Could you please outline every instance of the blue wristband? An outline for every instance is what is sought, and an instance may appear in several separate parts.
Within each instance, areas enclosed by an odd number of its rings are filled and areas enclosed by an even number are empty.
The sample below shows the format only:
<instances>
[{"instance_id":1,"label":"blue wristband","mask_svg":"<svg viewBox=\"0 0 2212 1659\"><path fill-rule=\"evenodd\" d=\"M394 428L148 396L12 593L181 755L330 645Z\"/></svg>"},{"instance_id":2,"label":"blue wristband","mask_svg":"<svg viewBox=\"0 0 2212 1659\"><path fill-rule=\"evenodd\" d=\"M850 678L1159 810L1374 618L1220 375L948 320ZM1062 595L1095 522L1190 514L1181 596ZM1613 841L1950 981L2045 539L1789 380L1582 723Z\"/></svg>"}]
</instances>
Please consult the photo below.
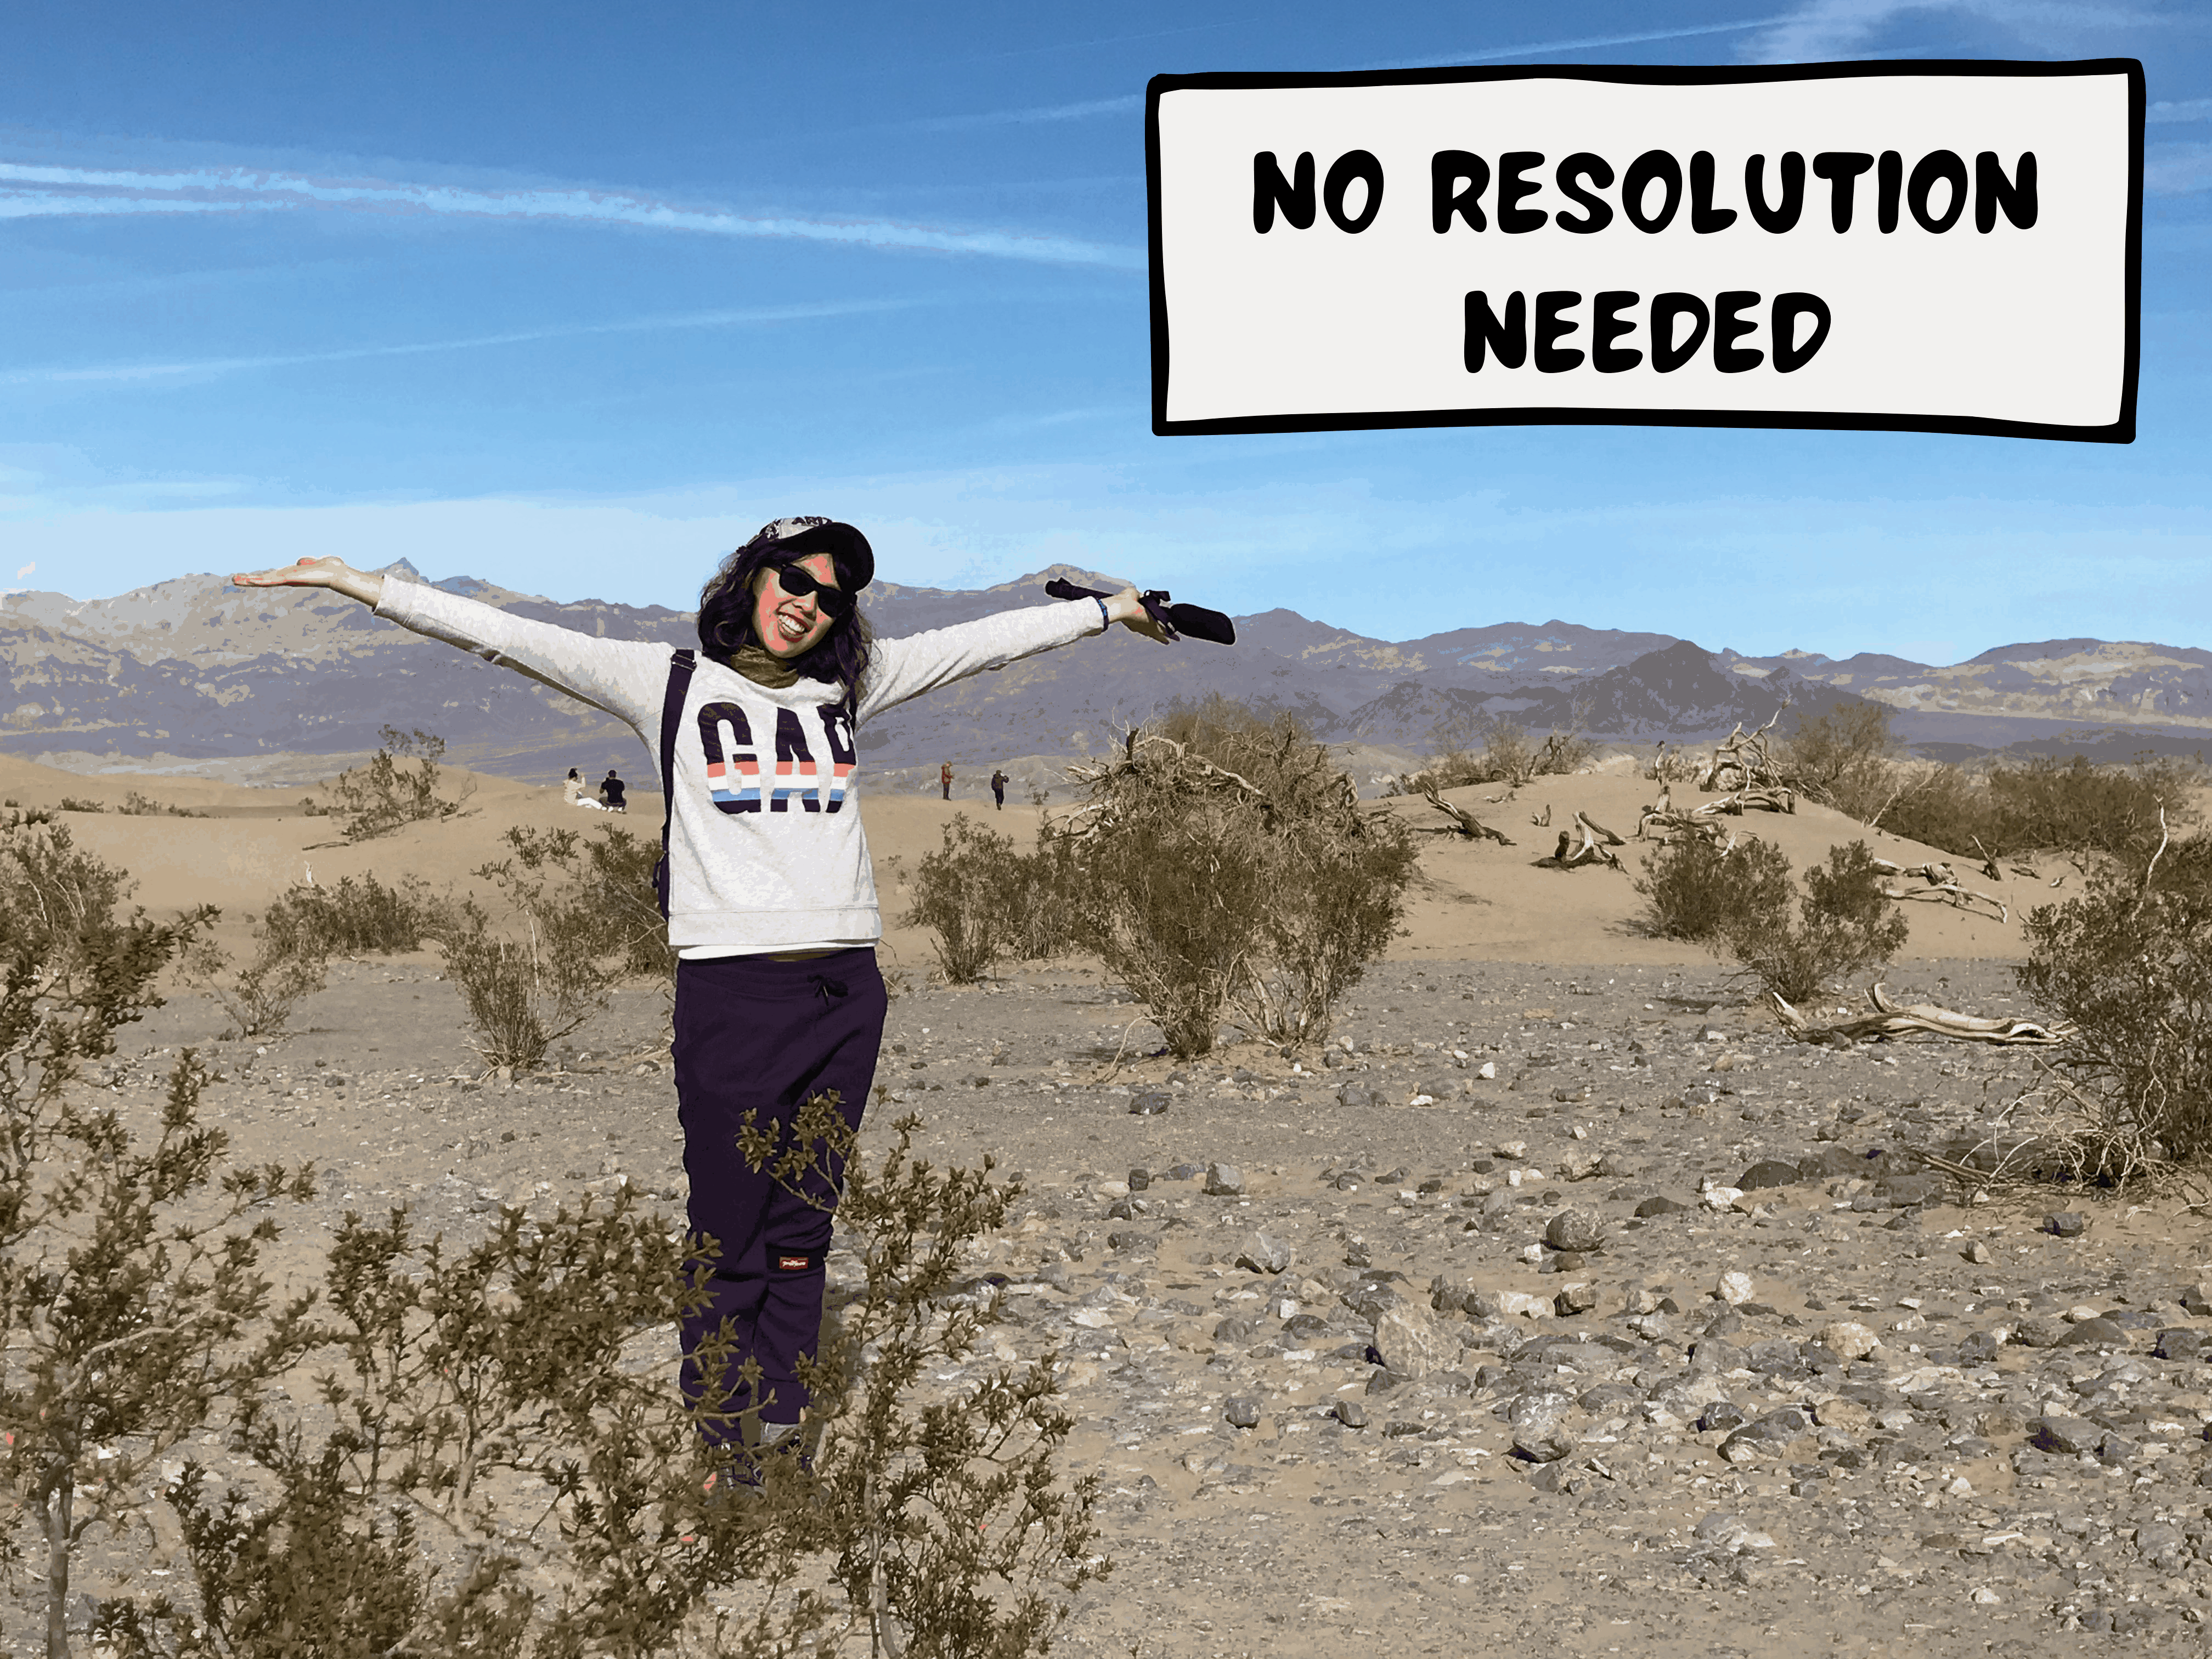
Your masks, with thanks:
<instances>
[{"instance_id":1,"label":"blue wristband","mask_svg":"<svg viewBox=\"0 0 2212 1659\"><path fill-rule=\"evenodd\" d=\"M1104 599L1093 594L1094 599L1099 608L1102 618L1102 634L1110 629L1111 620Z\"/></svg>"}]
</instances>

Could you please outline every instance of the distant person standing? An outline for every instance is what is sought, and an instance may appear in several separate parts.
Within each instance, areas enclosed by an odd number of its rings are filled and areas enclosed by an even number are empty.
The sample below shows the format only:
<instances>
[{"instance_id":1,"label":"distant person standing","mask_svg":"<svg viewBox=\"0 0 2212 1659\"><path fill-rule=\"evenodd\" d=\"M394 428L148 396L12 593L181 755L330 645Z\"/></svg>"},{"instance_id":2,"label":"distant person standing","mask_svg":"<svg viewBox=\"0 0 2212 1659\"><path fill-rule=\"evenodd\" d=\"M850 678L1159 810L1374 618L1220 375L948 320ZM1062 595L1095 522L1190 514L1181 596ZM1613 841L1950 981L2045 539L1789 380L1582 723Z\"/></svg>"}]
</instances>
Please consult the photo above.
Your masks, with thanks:
<instances>
[{"instance_id":1,"label":"distant person standing","mask_svg":"<svg viewBox=\"0 0 2212 1659\"><path fill-rule=\"evenodd\" d=\"M608 811L626 813L625 786L615 769L611 769L599 787L600 802Z\"/></svg>"},{"instance_id":2,"label":"distant person standing","mask_svg":"<svg viewBox=\"0 0 2212 1659\"><path fill-rule=\"evenodd\" d=\"M1005 788L1010 778L1001 769L994 769L989 781L996 803L997 810L1003 811L1005 798Z\"/></svg>"},{"instance_id":3,"label":"distant person standing","mask_svg":"<svg viewBox=\"0 0 2212 1659\"><path fill-rule=\"evenodd\" d=\"M940 763L940 785L943 799L949 802L951 787L952 781L952 771L949 761Z\"/></svg>"}]
</instances>

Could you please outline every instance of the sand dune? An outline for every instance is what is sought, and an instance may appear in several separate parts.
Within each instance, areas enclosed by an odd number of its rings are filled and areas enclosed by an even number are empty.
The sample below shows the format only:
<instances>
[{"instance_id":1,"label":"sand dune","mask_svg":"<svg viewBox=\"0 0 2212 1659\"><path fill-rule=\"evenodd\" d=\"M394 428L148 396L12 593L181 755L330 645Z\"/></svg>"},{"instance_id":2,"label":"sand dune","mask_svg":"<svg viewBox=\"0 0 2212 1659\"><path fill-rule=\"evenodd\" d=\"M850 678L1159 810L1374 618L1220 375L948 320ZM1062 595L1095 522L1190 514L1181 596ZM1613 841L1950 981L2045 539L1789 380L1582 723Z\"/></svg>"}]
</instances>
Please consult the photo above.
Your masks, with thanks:
<instances>
[{"instance_id":1,"label":"sand dune","mask_svg":"<svg viewBox=\"0 0 2212 1659\"><path fill-rule=\"evenodd\" d=\"M0 796L29 806L57 807L64 798L100 803L106 811L64 815L80 844L133 874L137 901L159 914L203 902L224 908L228 927L295 883L373 873L387 883L406 874L474 892L473 869L501 855L507 827L597 829L615 823L638 835L657 836L662 815L659 794L632 790L633 810L620 820L563 805L558 788L450 769L447 793L467 794L459 816L362 843L347 843L332 818L302 815L299 792L258 790L203 779L85 776L0 757ZM1539 780L1509 803L1492 804L1498 786L1471 786L1447 795L1514 838L1512 848L1425 835L1421 876L1392 958L1656 964L1707 961L1697 946L1644 936L1632 920L1643 907L1628 875L1598 867L1563 872L1534 867L1577 809L1627 836L1658 786L1641 779L1578 775ZM1905 865L1948 857L1972 885L1996 890L2014 912L2009 922L1918 902L1907 908L1913 931L1906 957L2015 959L2025 955L2019 913L2054 896L2041 881L1990 884L1951 854L1866 829L1826 809L1806 804L1793 816L1752 813L1739 826L1779 846L1799 870L1825 859L1830 846L1865 838L1877 855ZM908 899L887 863L896 858L908 869L962 813L1027 847L1036 833L1037 810L1025 803L945 802L929 794L880 794L866 799L865 817L887 919L886 960L912 969L932 963L928 935L895 925ZM118 810L133 792L210 817L124 816ZM1399 798L1373 805L1424 829L1442 822L1419 798ZM1528 820L1549 804L1554 827L1539 830ZM1638 870L1647 849L1632 842L1625 863ZM1700 799L1677 787L1677 805Z\"/></svg>"}]
</instances>

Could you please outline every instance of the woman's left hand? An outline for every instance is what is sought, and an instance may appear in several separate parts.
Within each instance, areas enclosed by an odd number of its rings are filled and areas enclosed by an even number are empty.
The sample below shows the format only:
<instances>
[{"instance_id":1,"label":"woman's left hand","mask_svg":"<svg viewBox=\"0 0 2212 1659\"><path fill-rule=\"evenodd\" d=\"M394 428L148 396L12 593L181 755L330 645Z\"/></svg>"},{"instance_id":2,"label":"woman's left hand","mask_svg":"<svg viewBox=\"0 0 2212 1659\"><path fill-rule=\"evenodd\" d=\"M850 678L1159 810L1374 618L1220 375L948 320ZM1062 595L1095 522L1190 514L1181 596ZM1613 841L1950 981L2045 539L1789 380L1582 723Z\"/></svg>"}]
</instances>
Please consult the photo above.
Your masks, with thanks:
<instances>
[{"instance_id":1,"label":"woman's left hand","mask_svg":"<svg viewBox=\"0 0 2212 1659\"><path fill-rule=\"evenodd\" d=\"M1105 599L1104 603L1109 620L1120 622L1132 631L1163 644L1170 643L1170 635L1144 607L1137 589L1133 586Z\"/></svg>"}]
</instances>

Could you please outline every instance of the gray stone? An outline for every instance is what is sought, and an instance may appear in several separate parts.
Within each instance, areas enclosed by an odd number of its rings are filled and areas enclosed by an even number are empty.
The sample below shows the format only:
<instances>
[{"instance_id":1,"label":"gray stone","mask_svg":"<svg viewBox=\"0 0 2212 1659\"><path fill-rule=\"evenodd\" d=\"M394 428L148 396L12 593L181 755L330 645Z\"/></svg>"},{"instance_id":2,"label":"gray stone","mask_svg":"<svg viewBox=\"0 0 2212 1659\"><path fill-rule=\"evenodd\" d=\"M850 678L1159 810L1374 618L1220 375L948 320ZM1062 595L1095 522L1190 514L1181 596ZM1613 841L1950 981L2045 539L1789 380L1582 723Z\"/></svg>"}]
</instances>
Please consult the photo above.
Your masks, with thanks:
<instances>
[{"instance_id":1,"label":"gray stone","mask_svg":"<svg viewBox=\"0 0 2212 1659\"><path fill-rule=\"evenodd\" d=\"M2070 1329L2063 1321L2048 1316L2030 1316L2022 1319L2014 1329L2011 1340L2023 1346L2041 1349L2057 1346L2065 1340Z\"/></svg>"},{"instance_id":2,"label":"gray stone","mask_svg":"<svg viewBox=\"0 0 2212 1659\"><path fill-rule=\"evenodd\" d=\"M1213 1331L1213 1339L1218 1344L1237 1345L1246 1342L1257 1334L1260 1328L1257 1321L1248 1318L1231 1316L1218 1321Z\"/></svg>"},{"instance_id":3,"label":"gray stone","mask_svg":"<svg viewBox=\"0 0 2212 1659\"><path fill-rule=\"evenodd\" d=\"M2088 1230L2089 1218L2081 1212L2058 1212L2046 1215L2044 1219L2042 1230L2062 1238L2081 1237Z\"/></svg>"},{"instance_id":4,"label":"gray stone","mask_svg":"<svg viewBox=\"0 0 2212 1659\"><path fill-rule=\"evenodd\" d=\"M1696 1428L1702 1432L1732 1430L1741 1427L1746 1420L1744 1414L1735 1405L1725 1399L1709 1403L1696 1421Z\"/></svg>"},{"instance_id":5,"label":"gray stone","mask_svg":"<svg viewBox=\"0 0 2212 1659\"><path fill-rule=\"evenodd\" d=\"M1152 1178L1149 1171L1142 1168L1133 1168L1127 1174L1127 1183L1132 1193L1140 1193L1148 1190Z\"/></svg>"},{"instance_id":6,"label":"gray stone","mask_svg":"<svg viewBox=\"0 0 2212 1659\"><path fill-rule=\"evenodd\" d=\"M1635 1211L1636 1217L1648 1218L1680 1212L1689 1209L1689 1206L1662 1195L1655 1195L1640 1201Z\"/></svg>"},{"instance_id":7,"label":"gray stone","mask_svg":"<svg viewBox=\"0 0 2212 1659\"><path fill-rule=\"evenodd\" d=\"M1382 1097L1377 1091L1362 1084L1347 1082L1340 1085L1337 1092L1340 1106L1348 1111L1362 1111L1376 1108L1384 1103Z\"/></svg>"},{"instance_id":8,"label":"gray stone","mask_svg":"<svg viewBox=\"0 0 2212 1659\"><path fill-rule=\"evenodd\" d=\"M2096 1425L2079 1419L2047 1414L2030 1425L2030 1443L2040 1450L2069 1456L2094 1450L2103 1433Z\"/></svg>"},{"instance_id":9,"label":"gray stone","mask_svg":"<svg viewBox=\"0 0 2212 1659\"><path fill-rule=\"evenodd\" d=\"M1596 1306L1598 1297L1595 1289L1587 1285L1578 1284L1563 1288L1553 1298L1555 1311L1560 1317L1571 1316L1590 1311Z\"/></svg>"},{"instance_id":10,"label":"gray stone","mask_svg":"<svg viewBox=\"0 0 2212 1659\"><path fill-rule=\"evenodd\" d=\"M1255 1232L1243 1241L1234 1265L1254 1272L1279 1276L1296 1261L1296 1251L1291 1243L1264 1232Z\"/></svg>"},{"instance_id":11,"label":"gray stone","mask_svg":"<svg viewBox=\"0 0 2212 1659\"><path fill-rule=\"evenodd\" d=\"M1776 1159L1765 1159L1753 1164L1739 1176L1734 1184L1744 1191L1779 1188L1796 1184L1802 1178L1798 1165Z\"/></svg>"},{"instance_id":12,"label":"gray stone","mask_svg":"<svg viewBox=\"0 0 2212 1659\"><path fill-rule=\"evenodd\" d=\"M1131 1115L1164 1115L1170 1111L1173 1097L1164 1091L1146 1091L1133 1094L1127 1110Z\"/></svg>"},{"instance_id":13,"label":"gray stone","mask_svg":"<svg viewBox=\"0 0 2212 1659\"><path fill-rule=\"evenodd\" d=\"M1244 1179L1240 1170L1234 1166L1216 1162L1207 1164L1204 1190L1210 1196L1242 1196L1245 1190Z\"/></svg>"},{"instance_id":14,"label":"gray stone","mask_svg":"<svg viewBox=\"0 0 2212 1659\"><path fill-rule=\"evenodd\" d=\"M1355 1430L1365 1428L1368 1423L1368 1413L1364 1404L1348 1398L1339 1398L1334 1403L1333 1410L1336 1419L1342 1426Z\"/></svg>"},{"instance_id":15,"label":"gray stone","mask_svg":"<svg viewBox=\"0 0 2212 1659\"><path fill-rule=\"evenodd\" d=\"M1601 1219L1593 1212L1577 1207L1568 1207L1552 1216L1546 1228L1546 1241L1554 1250L1588 1253L1601 1249L1606 1242L1606 1232Z\"/></svg>"},{"instance_id":16,"label":"gray stone","mask_svg":"<svg viewBox=\"0 0 2212 1659\"><path fill-rule=\"evenodd\" d=\"M1249 1429L1257 1425L1261 1413L1260 1401L1249 1396L1232 1396L1224 1402L1223 1412L1224 1420L1235 1428Z\"/></svg>"},{"instance_id":17,"label":"gray stone","mask_svg":"<svg viewBox=\"0 0 2212 1659\"><path fill-rule=\"evenodd\" d=\"M2078 1322L2070 1327L2058 1346L2067 1346L2127 1347L2130 1339L2125 1328L2110 1318L2100 1316Z\"/></svg>"},{"instance_id":18,"label":"gray stone","mask_svg":"<svg viewBox=\"0 0 2212 1659\"><path fill-rule=\"evenodd\" d=\"M1797 1161L1800 1180L1808 1181L1850 1178L1865 1173L1864 1160L1858 1155L1838 1145L1830 1145Z\"/></svg>"},{"instance_id":19,"label":"gray stone","mask_svg":"<svg viewBox=\"0 0 2212 1659\"><path fill-rule=\"evenodd\" d=\"M2175 1361L2196 1362L2206 1358L2205 1334L2190 1328L2168 1328L2159 1331L2154 1354L2159 1358Z\"/></svg>"},{"instance_id":20,"label":"gray stone","mask_svg":"<svg viewBox=\"0 0 2212 1659\"><path fill-rule=\"evenodd\" d=\"M1913 1174L1893 1176L1876 1182L1875 1196L1893 1209L1912 1208L1941 1202L1950 1194L1948 1178L1939 1174Z\"/></svg>"},{"instance_id":21,"label":"gray stone","mask_svg":"<svg viewBox=\"0 0 2212 1659\"><path fill-rule=\"evenodd\" d=\"M1426 1309L1404 1301L1383 1311L1376 1321L1373 1345L1387 1370L1415 1379L1449 1369L1458 1359L1459 1345L1455 1338L1438 1325Z\"/></svg>"}]
</instances>

